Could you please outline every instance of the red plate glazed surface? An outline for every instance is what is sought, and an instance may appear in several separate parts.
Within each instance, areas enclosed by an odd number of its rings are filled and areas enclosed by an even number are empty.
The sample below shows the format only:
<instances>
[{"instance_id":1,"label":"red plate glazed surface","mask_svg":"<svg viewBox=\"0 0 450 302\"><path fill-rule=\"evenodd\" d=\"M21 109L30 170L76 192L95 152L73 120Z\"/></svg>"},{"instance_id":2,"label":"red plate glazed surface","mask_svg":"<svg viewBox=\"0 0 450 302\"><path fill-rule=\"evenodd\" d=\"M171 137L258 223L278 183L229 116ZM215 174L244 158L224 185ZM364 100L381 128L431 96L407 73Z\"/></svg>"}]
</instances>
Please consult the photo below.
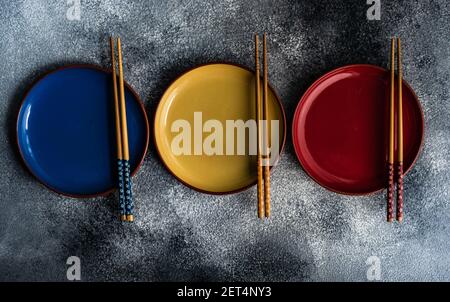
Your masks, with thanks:
<instances>
[{"instance_id":1,"label":"red plate glazed surface","mask_svg":"<svg viewBox=\"0 0 450 302\"><path fill-rule=\"evenodd\" d=\"M292 132L295 151L298 158L305 171L319 184L333 191L344 194L359 195L375 192L386 187L387 179L386 161L388 152L389 82L389 72L379 67L370 65L351 65L334 70L323 76L312 85L303 96L294 115ZM404 168L406 172L410 170L417 158L423 141L423 113L418 98L407 83L403 81L404 156Z\"/></svg>"}]
</instances>

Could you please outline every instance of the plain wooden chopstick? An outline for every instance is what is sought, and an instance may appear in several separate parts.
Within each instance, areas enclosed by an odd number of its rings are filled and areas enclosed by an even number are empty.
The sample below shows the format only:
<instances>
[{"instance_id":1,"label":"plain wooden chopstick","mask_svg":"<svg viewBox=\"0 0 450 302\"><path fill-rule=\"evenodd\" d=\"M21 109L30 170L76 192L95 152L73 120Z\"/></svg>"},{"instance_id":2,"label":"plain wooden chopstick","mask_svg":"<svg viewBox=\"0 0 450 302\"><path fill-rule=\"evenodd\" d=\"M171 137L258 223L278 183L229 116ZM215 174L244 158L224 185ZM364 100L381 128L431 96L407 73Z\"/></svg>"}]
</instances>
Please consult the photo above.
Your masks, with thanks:
<instances>
[{"instance_id":1,"label":"plain wooden chopstick","mask_svg":"<svg viewBox=\"0 0 450 302\"><path fill-rule=\"evenodd\" d=\"M256 72L255 81L255 86L256 108L256 113L257 135L257 187L258 209L258 217L263 219L264 215L264 206L263 183L263 172L262 165L261 130L260 126L261 118L261 108L260 85L260 77L259 54L259 39L258 34L255 34L255 74Z\"/></svg>"},{"instance_id":2,"label":"plain wooden chopstick","mask_svg":"<svg viewBox=\"0 0 450 302\"><path fill-rule=\"evenodd\" d=\"M264 178L264 189L265 211L265 217L270 217L271 208L270 205L270 165L269 142L269 134L268 136L269 128L268 100L268 75L267 52L267 36L264 32L263 39L263 105L264 109L263 114L263 119L266 123L266 125L264 133L265 139L263 140L265 143L264 149L265 153Z\"/></svg>"},{"instance_id":3,"label":"plain wooden chopstick","mask_svg":"<svg viewBox=\"0 0 450 302\"><path fill-rule=\"evenodd\" d=\"M117 78L115 56L115 47L114 38L110 37L111 58L112 68L113 85L115 117L116 143L117 149L117 159L118 175L119 197L119 204L120 218L122 221L126 221L125 206L125 194L123 172L123 163L122 140L120 120L120 114L118 94L117 83Z\"/></svg>"},{"instance_id":4,"label":"plain wooden chopstick","mask_svg":"<svg viewBox=\"0 0 450 302\"><path fill-rule=\"evenodd\" d=\"M255 33L255 87L256 109L257 135L257 178L258 218L270 217L271 208L270 201L270 171L269 136L268 134L269 130L268 95L268 75L267 52L267 36L264 32L263 37L263 104L261 104L260 64L259 61L259 35Z\"/></svg>"},{"instance_id":5,"label":"plain wooden chopstick","mask_svg":"<svg viewBox=\"0 0 450 302\"><path fill-rule=\"evenodd\" d=\"M397 221L402 222L403 218L403 120L402 97L402 66L401 43L400 38L397 38L397 61L398 83L398 97L397 120L397 147L397 153L398 151L397 160L397 208L396 215Z\"/></svg>"},{"instance_id":6,"label":"plain wooden chopstick","mask_svg":"<svg viewBox=\"0 0 450 302\"><path fill-rule=\"evenodd\" d=\"M395 138L394 127L395 127L394 123L395 119L394 112L394 102L395 94L394 90L395 76L395 41L393 37L391 40L390 63L390 92L389 115L389 144L388 167L388 181L387 204L387 221L392 223L393 219L393 209L394 187L394 142Z\"/></svg>"},{"instance_id":7,"label":"plain wooden chopstick","mask_svg":"<svg viewBox=\"0 0 450 302\"><path fill-rule=\"evenodd\" d=\"M124 170L124 176L125 198L125 206L126 220L131 222L134 220L133 211L133 205L130 170L129 157L128 132L127 126L126 107L124 87L123 64L121 42L120 38L117 38L118 59L119 79L120 103L121 127L123 156Z\"/></svg>"}]
</instances>

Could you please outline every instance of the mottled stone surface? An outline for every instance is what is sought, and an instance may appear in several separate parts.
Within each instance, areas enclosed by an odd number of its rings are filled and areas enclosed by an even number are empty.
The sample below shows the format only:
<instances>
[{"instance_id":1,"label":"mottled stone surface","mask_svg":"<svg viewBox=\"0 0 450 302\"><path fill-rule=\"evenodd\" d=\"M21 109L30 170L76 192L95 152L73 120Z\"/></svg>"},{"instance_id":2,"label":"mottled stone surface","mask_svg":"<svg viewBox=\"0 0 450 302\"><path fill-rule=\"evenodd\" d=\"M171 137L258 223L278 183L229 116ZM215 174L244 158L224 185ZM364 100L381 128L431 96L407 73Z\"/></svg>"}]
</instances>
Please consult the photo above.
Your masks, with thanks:
<instances>
[{"instance_id":1,"label":"mottled stone surface","mask_svg":"<svg viewBox=\"0 0 450 302\"><path fill-rule=\"evenodd\" d=\"M382 280L450 280L450 117L450 39L450 3L446 0L382 1L381 21L366 21L366 0L270 1L237 0L217 1L118 1L82 0L81 21L68 21L66 17L67 1L57 0L1 1L0 8L0 51L2 58L0 81L0 207L0 280L66 280L66 259L73 254L81 258L83 280L196 280L282 281L313 280L366 280L367 258L374 255L381 259ZM381 193L363 197L349 197L329 192L312 181L302 170L296 158L289 138L280 165L275 169L272 180L272 220L261 222L256 217L256 188L231 196L209 196L194 191L182 185L163 168L152 145L141 170L133 180L137 219L135 223L123 225L116 219L117 201L114 197L83 200L65 198L45 189L24 169L15 146L15 116L25 89L43 72L67 63L93 63L108 67L109 60L107 38L110 33L120 34L124 41L126 79L139 92L151 117L161 94L173 78L186 69L201 63L216 61L229 61L252 67L253 32L267 30L270 34L270 78L284 104L290 125L296 104L309 85L322 74L336 67L354 63L369 63L387 67L389 36L396 34L403 38L405 78L417 92L423 106L426 123L425 144L421 157L414 168L405 178L405 219L403 225L385 223L385 194Z\"/></svg>"}]
</instances>

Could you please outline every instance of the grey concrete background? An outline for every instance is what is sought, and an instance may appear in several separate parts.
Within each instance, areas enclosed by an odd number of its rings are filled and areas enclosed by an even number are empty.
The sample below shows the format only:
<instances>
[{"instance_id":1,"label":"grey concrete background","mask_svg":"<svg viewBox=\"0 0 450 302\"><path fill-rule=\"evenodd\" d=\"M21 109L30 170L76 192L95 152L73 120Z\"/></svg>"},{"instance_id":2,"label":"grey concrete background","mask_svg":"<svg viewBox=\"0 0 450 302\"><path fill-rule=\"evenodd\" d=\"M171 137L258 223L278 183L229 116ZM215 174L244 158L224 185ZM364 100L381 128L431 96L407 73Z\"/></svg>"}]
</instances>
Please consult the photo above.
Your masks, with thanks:
<instances>
[{"instance_id":1,"label":"grey concrete background","mask_svg":"<svg viewBox=\"0 0 450 302\"><path fill-rule=\"evenodd\" d=\"M422 1L382 1L381 21L366 21L366 0L270 1L229 0L187 1L119 1L81 0L81 21L70 21L66 18L67 0L23 0L0 2L0 53L2 57L0 80L0 197L0 280L66 280L66 259L73 255L81 257L82 280L201 281L329 281L366 280L366 259L373 255L381 259L382 280L450 280L450 203L449 199L450 183L450 102L449 97L450 81L450 3L446 0ZM93 63L108 67L109 61L107 37L112 32L123 37L126 57L126 78L142 97L151 116L160 97L172 79L186 69L202 63L217 61L229 61L252 67L252 33L265 31L270 33L270 77L285 106L289 124L298 101L309 85L323 73L347 64L366 63L387 67L389 36L398 34L403 38L405 78L416 91L424 108L426 123L425 147L414 169L405 178L405 221L403 225L385 223L385 197L383 193L362 197L349 197L329 192L312 181L302 170L294 154L290 138L279 166L275 169L272 180L273 219L262 222L256 218L256 188L231 196L210 196L193 191L176 181L163 167L152 146L141 170L134 179L137 221L123 226L115 217L117 204L115 197L84 200L69 199L48 191L27 173L19 159L15 144L15 116L25 89L41 74L58 66L71 63Z\"/></svg>"}]
</instances>

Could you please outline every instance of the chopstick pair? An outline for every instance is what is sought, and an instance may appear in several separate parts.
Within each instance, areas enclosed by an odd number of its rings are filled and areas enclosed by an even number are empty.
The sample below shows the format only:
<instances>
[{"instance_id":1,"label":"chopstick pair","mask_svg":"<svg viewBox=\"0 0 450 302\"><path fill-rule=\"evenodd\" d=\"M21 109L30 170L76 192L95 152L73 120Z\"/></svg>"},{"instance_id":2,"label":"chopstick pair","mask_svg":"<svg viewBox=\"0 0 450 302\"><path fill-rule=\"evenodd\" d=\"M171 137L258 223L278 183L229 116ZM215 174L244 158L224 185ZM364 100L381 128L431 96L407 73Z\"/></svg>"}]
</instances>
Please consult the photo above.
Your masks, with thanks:
<instances>
[{"instance_id":1,"label":"chopstick pair","mask_svg":"<svg viewBox=\"0 0 450 302\"><path fill-rule=\"evenodd\" d=\"M397 175L397 206L396 217L397 221L402 222L403 220L403 127L402 92L402 74L401 51L401 43L400 38L391 38L390 83L390 99L389 138L388 176L387 210L387 221L392 222L394 218L393 207L394 209L394 191L395 187L394 180L394 173L395 157L394 152L395 138L397 138L397 160L396 164L397 172L396 177ZM397 102L397 136L395 136L395 86L395 40L397 40L397 91L398 95Z\"/></svg>"},{"instance_id":2,"label":"chopstick pair","mask_svg":"<svg viewBox=\"0 0 450 302\"><path fill-rule=\"evenodd\" d=\"M260 74L259 51L259 35L255 33L255 69L256 75L255 84L257 135L257 175L258 179L257 184L258 212L258 218L270 217L271 208L270 201L270 165L268 131L268 68L267 61L266 32L263 35L263 103L261 106L261 91ZM266 127L263 127L263 131L261 131L261 117L266 123ZM264 147L261 141L265 142ZM263 157L263 149L264 151L265 157ZM261 139L263 135L265 139ZM264 186L264 193L263 190L263 184Z\"/></svg>"},{"instance_id":3,"label":"chopstick pair","mask_svg":"<svg viewBox=\"0 0 450 302\"><path fill-rule=\"evenodd\" d=\"M115 53L114 37L110 37L112 69L114 98L115 118L115 125L117 145L117 157L119 196L119 201L120 219L123 221L127 221L131 222L134 220L133 211L133 204L131 182L129 158L128 133L127 127L125 98L124 87L123 67L121 43L120 38L117 38L118 66L119 74L119 90L117 87L117 79ZM120 94L120 100L119 102L118 90Z\"/></svg>"}]
</instances>

